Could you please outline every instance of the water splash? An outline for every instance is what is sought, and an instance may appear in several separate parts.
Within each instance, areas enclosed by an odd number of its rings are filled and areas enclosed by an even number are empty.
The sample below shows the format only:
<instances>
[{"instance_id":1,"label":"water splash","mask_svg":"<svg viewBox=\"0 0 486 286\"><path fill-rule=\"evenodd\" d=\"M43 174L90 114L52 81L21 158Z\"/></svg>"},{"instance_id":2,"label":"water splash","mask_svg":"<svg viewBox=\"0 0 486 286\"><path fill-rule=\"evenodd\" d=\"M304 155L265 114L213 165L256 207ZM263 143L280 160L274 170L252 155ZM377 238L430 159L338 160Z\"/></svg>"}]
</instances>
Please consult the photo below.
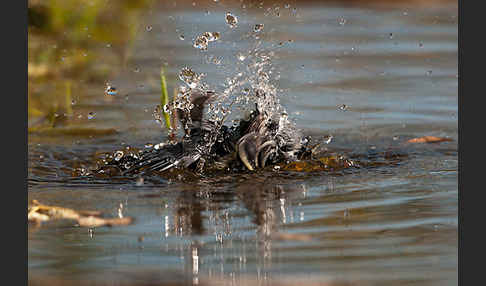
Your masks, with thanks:
<instances>
[{"instance_id":1,"label":"water splash","mask_svg":"<svg viewBox=\"0 0 486 286\"><path fill-rule=\"evenodd\" d=\"M199 75L196 73L191 69L187 67L184 67L179 74L179 78L189 86L189 88L191 88L193 89L197 87L200 81L204 74L199 74Z\"/></svg>"},{"instance_id":2,"label":"water splash","mask_svg":"<svg viewBox=\"0 0 486 286\"><path fill-rule=\"evenodd\" d=\"M263 29L265 25L256 23L250 28L243 40L249 40L249 48L236 50L236 57L226 58L223 64L216 55L205 55L204 60L209 64L213 64L215 59L219 59L217 72L222 74L210 76L223 76L222 80L217 80L217 85L212 86L202 80L205 74L199 74L189 67L183 67L179 74L179 79L185 84L178 88L175 99L168 107L159 107L158 114L161 108L169 110L176 110L180 119L181 114L190 114L195 105L191 102L191 96L196 93L211 91L215 92L202 111L206 127L210 131L204 141L208 143L199 147L202 154L210 154L211 147L219 140L223 125L235 128L240 122L240 118L245 118L256 108L262 115L262 125L277 126L271 132L272 138L280 148L290 144L297 145L301 144L301 134L290 119L286 110L280 103L280 99L283 95L281 90L276 86L280 76L273 64L273 60L278 58L275 51L282 47L271 43L265 42L259 38L259 34ZM217 32L204 32L197 37L193 46L206 51L209 42L218 40L221 35ZM187 137L193 125L191 117L181 121L181 126L177 126L175 131L183 129ZM226 15L226 23L234 28L239 20L229 12ZM231 43L234 48L239 49L238 43Z\"/></svg>"}]
</instances>

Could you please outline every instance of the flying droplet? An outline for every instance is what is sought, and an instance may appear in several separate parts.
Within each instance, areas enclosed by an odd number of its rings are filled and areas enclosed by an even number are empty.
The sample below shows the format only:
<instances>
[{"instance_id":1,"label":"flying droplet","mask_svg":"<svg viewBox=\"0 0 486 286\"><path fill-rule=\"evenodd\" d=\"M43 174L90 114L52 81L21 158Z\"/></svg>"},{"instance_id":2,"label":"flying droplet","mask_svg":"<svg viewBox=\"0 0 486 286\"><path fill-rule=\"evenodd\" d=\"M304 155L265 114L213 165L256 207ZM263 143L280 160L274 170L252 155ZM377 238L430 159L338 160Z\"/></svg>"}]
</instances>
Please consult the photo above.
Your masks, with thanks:
<instances>
[{"instance_id":1,"label":"flying droplet","mask_svg":"<svg viewBox=\"0 0 486 286\"><path fill-rule=\"evenodd\" d=\"M105 90L105 95L108 95L113 96L117 94L117 89L114 87L110 85L107 85L106 89Z\"/></svg>"},{"instance_id":2,"label":"flying droplet","mask_svg":"<svg viewBox=\"0 0 486 286\"><path fill-rule=\"evenodd\" d=\"M191 88L195 88L199 83L200 79L200 76L198 75L191 69L187 67L184 67L179 74L179 78L184 82Z\"/></svg>"},{"instance_id":3,"label":"flying droplet","mask_svg":"<svg viewBox=\"0 0 486 286\"><path fill-rule=\"evenodd\" d=\"M197 48L201 50L207 50L208 40L205 36L198 36L194 42L193 47Z\"/></svg>"},{"instance_id":4,"label":"flying droplet","mask_svg":"<svg viewBox=\"0 0 486 286\"><path fill-rule=\"evenodd\" d=\"M244 61L246 58L246 57L243 53L239 53L238 52L237 57L240 61Z\"/></svg>"},{"instance_id":5,"label":"flying droplet","mask_svg":"<svg viewBox=\"0 0 486 286\"><path fill-rule=\"evenodd\" d=\"M156 105L156 107L154 109L153 114L152 114L156 121L156 122L160 124L162 121L161 110L161 108L162 110L161 105Z\"/></svg>"},{"instance_id":6,"label":"flying droplet","mask_svg":"<svg viewBox=\"0 0 486 286\"><path fill-rule=\"evenodd\" d=\"M236 27L238 22L237 17L232 14L233 13L227 12L226 15L225 20L226 18L226 23L231 27L229 28L234 28Z\"/></svg>"},{"instance_id":7,"label":"flying droplet","mask_svg":"<svg viewBox=\"0 0 486 286\"><path fill-rule=\"evenodd\" d=\"M254 27L254 32L259 32L263 30L264 26L264 24L256 24Z\"/></svg>"},{"instance_id":8,"label":"flying droplet","mask_svg":"<svg viewBox=\"0 0 486 286\"><path fill-rule=\"evenodd\" d=\"M210 42L218 40L220 37L220 36L219 32L204 32L202 36L206 37L207 41Z\"/></svg>"},{"instance_id":9,"label":"flying droplet","mask_svg":"<svg viewBox=\"0 0 486 286\"><path fill-rule=\"evenodd\" d=\"M347 207L344 211L343 215L344 219L349 219L350 217L350 212L348 208Z\"/></svg>"},{"instance_id":10,"label":"flying droplet","mask_svg":"<svg viewBox=\"0 0 486 286\"><path fill-rule=\"evenodd\" d=\"M333 137L332 135L329 135L325 141L323 142L326 144L328 144L332 141Z\"/></svg>"}]
</instances>

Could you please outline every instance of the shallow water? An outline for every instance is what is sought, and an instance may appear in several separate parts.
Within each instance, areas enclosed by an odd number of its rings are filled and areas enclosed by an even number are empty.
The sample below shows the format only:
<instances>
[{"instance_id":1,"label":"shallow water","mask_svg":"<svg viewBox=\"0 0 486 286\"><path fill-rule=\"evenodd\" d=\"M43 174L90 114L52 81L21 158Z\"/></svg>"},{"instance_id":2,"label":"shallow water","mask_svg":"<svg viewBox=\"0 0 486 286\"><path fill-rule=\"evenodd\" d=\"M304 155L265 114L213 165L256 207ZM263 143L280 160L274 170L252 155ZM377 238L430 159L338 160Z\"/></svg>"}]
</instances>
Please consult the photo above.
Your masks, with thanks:
<instances>
[{"instance_id":1,"label":"shallow water","mask_svg":"<svg viewBox=\"0 0 486 286\"><path fill-rule=\"evenodd\" d=\"M120 90L116 97L105 97L103 84L87 83L82 85L74 111L81 113L95 112L95 119L80 121L83 127L116 128L118 134L87 137L29 135L28 198L47 204L82 209L103 210L109 216L130 216L135 218L133 225L90 229L71 226L69 222L50 223L39 227L29 225L28 246L29 281L33 282L58 276L60 280L136 283L146 280L200 284L209 282L258 284L326 281L347 282L353 285L457 285L458 231L458 191L457 114L458 108L457 5L395 7L391 8L300 4L289 8L280 5L280 18L274 12L264 17L265 9L249 8L214 1L205 8L153 6L143 19L142 26L152 26L138 34L129 59L108 81ZM303 174L268 171L184 182L150 179L139 187L134 180L77 180L72 177L74 169L91 165L96 152L107 152L131 146L141 148L147 143L158 143L167 137L151 115L160 95L158 76L161 64L165 66L169 82L180 84L177 75L184 65L205 73L207 82L216 88L242 64L235 59L238 52L247 52L252 43L246 36L259 23L265 24L261 37L268 46L274 45L273 66L281 78L275 83L281 91L281 101L298 127L317 140L332 133L333 139L327 147L342 153L367 155L392 148L406 155L399 163L341 173L317 173ZM220 31L221 40L209 43L207 52L192 47L193 39L205 31ZM455 141L433 144L406 144L405 140L425 135L448 137ZM238 16L238 27L232 30L223 22L227 10ZM223 59L220 65L205 62L208 54Z\"/></svg>"}]
</instances>

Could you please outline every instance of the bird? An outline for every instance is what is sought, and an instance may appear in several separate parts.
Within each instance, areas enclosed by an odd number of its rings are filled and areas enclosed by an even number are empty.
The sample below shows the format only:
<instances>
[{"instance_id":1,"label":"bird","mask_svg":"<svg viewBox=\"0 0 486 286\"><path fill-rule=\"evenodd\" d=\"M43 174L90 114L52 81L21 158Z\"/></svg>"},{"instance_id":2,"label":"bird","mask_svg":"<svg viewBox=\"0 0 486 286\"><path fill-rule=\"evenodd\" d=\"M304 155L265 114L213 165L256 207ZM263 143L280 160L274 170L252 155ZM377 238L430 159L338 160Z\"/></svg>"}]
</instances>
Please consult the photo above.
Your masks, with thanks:
<instances>
[{"instance_id":1,"label":"bird","mask_svg":"<svg viewBox=\"0 0 486 286\"><path fill-rule=\"evenodd\" d=\"M240 119L238 125L229 127L218 122L209 120L204 118L204 107L215 98L216 92L205 90L190 90L188 96L191 108L175 108L179 122L184 128L185 134L180 141L157 144L151 149L142 151L137 154L127 154L121 157L108 160L100 170L107 167L114 167L120 170L121 175L145 175L156 172L162 172L175 168L182 168L201 173L205 169L229 169L254 171L276 163L295 159L307 151L307 139L298 134L293 134L291 130L285 130L279 121L274 119L265 111L256 104L254 109L244 118Z\"/></svg>"}]
</instances>

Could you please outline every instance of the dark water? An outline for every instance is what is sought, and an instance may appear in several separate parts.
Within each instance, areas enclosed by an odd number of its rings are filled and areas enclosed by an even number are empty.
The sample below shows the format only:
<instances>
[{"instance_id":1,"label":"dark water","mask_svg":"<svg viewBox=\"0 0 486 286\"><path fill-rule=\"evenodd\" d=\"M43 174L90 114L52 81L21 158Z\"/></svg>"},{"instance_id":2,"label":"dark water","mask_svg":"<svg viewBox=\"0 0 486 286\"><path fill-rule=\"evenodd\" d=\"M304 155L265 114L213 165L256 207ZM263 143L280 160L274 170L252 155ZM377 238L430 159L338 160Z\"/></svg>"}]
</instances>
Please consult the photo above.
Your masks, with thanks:
<instances>
[{"instance_id":1,"label":"dark water","mask_svg":"<svg viewBox=\"0 0 486 286\"><path fill-rule=\"evenodd\" d=\"M153 6L145 16L141 28L128 59L108 81L119 89L117 97L106 98L103 84L83 83L75 110L80 113L95 112L96 118L82 121L83 127L116 128L118 134L89 137L29 135L29 200L79 209L103 210L109 216L130 216L135 218L133 225L88 229L63 222L29 227L28 248L29 280L58 279L64 284L90 280L101 282L139 283L143 281L238 284L345 282L356 285L457 285L458 190L457 115L458 108L457 5L436 7L418 5L389 8L318 5L279 6L280 17L272 10L227 6L222 2L193 7ZM217 88L239 64L235 54L247 52L253 42L245 36L256 23L264 23L263 42L274 49L273 67L280 78L276 83L281 93L281 101L299 128L316 139L331 134L333 139L327 148L343 153L367 155L392 148L405 155L399 163L341 173L322 172L303 174L267 171L215 178L203 178L195 182L148 180L140 187L133 181L86 181L72 179L73 170L91 165L95 152L112 151L130 146L142 148L147 143L157 143L165 139L165 134L153 119L152 112L160 97L159 74L161 65L165 67L169 82L180 84L176 76L183 66L205 73L208 82ZM210 44L207 52L192 48L192 39L206 31L220 31L222 40ZM432 144L406 144L405 140L426 135L453 138L452 142ZM232 30L223 22L226 11L232 11L239 19L238 28ZM221 58L221 64L206 63L209 54Z\"/></svg>"}]
</instances>

